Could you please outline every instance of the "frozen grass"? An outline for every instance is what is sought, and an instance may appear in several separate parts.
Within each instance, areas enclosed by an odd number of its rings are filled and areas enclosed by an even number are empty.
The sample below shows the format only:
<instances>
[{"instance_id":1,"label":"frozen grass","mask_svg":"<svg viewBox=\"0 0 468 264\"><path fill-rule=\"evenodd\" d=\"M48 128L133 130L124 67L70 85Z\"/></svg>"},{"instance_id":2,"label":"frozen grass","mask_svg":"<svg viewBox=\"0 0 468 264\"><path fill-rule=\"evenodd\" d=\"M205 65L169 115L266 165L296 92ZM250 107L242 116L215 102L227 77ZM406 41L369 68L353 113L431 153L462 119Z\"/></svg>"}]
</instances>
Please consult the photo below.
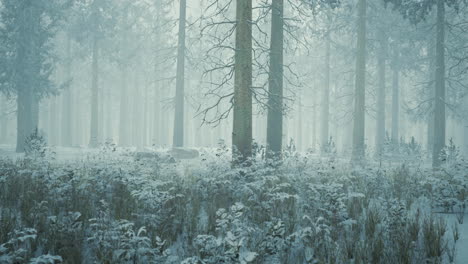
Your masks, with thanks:
<instances>
[{"instance_id":1,"label":"frozen grass","mask_svg":"<svg viewBox=\"0 0 468 264\"><path fill-rule=\"evenodd\" d=\"M453 220L467 202L467 165L463 160L454 161L442 170L436 173L417 162L405 165L394 162L373 162L363 167L351 167L347 160L334 157L319 158L312 154L286 152L282 165L263 161L260 157L248 168L232 169L229 162L229 151L224 147L212 150L201 150L200 159L165 164L157 159L135 159L132 150L120 150L108 145L93 151L85 150L58 149L31 153L26 157L11 155L0 159L0 263L28 263L34 259L73 263L216 263L449 263L454 260L461 264L466 262L466 221L458 226L458 239L455 239ZM441 218L439 212L452 213L450 217Z\"/></svg>"}]
</instances>

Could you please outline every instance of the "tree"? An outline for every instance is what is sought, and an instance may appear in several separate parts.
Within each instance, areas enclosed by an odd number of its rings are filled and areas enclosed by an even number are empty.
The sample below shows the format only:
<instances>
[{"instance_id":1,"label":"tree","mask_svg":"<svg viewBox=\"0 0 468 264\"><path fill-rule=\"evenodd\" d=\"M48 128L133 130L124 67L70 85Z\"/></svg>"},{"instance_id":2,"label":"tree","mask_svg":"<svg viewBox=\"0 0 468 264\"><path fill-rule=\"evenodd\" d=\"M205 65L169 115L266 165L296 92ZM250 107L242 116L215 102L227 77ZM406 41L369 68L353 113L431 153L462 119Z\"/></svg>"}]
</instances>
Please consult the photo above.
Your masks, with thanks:
<instances>
[{"instance_id":1,"label":"tree","mask_svg":"<svg viewBox=\"0 0 468 264\"><path fill-rule=\"evenodd\" d=\"M267 124L267 155L271 156L280 156L282 148L283 124L283 54L283 23L283 16L284 4L283 0L273 0L271 9L272 11L270 53L269 86Z\"/></svg>"},{"instance_id":2,"label":"tree","mask_svg":"<svg viewBox=\"0 0 468 264\"><path fill-rule=\"evenodd\" d=\"M62 19L63 11L67 8L67 3L57 0L3 0L0 17L3 25L0 30L1 51L0 58L0 64L2 76L0 89L4 92L17 94L17 139L16 152L24 152L26 138L36 130L38 125L38 103L41 98L57 91L58 87L51 81L51 75L54 69L52 49L52 40L55 35L58 24Z\"/></svg>"},{"instance_id":3,"label":"tree","mask_svg":"<svg viewBox=\"0 0 468 264\"><path fill-rule=\"evenodd\" d=\"M280 157L282 147L283 129L283 116L285 112L283 84L284 72L283 58L284 48L284 35L285 27L289 29L288 33L292 36L292 39L298 41L298 44L302 44L294 34L291 23L286 26L284 16L284 0L273 0L271 6L271 27L269 57L270 64L269 65L268 81L269 91L268 89L267 108L268 112L267 119L267 156L274 157ZM325 83L323 92L322 117L322 136L325 138L323 147L328 143L329 104L330 82L330 62L331 36L331 25L332 23L328 8L333 8L337 6L338 2L334 0L321 0L317 2L313 1L304 1L312 10L323 9L327 19L327 27L325 35L326 41L326 56ZM300 5L291 4L295 13L304 15ZM299 97L299 119L302 120L302 105ZM299 139L302 139L302 129L299 127ZM294 19L288 19L293 21Z\"/></svg>"},{"instance_id":4,"label":"tree","mask_svg":"<svg viewBox=\"0 0 468 264\"><path fill-rule=\"evenodd\" d=\"M5 143L7 138L7 100L5 96L2 96L0 93L0 141L1 143Z\"/></svg>"},{"instance_id":5,"label":"tree","mask_svg":"<svg viewBox=\"0 0 468 264\"><path fill-rule=\"evenodd\" d=\"M130 126L128 125L129 121L129 107L128 84L127 86L128 78L128 64L129 56L123 56L121 64L119 63L121 74L121 90L120 94L119 115L119 146L128 146L130 143ZM128 48L128 34L121 34L122 40L122 45L121 49L126 55ZM126 21L125 17L123 21Z\"/></svg>"},{"instance_id":6,"label":"tree","mask_svg":"<svg viewBox=\"0 0 468 264\"><path fill-rule=\"evenodd\" d=\"M379 156L382 154L386 131L385 128L385 120L386 114L385 110L386 100L386 67L387 45L388 40L384 30L384 28L379 28L377 33L378 35L379 46L378 59L378 79L377 102L376 135L376 139L375 143L376 147L376 155Z\"/></svg>"},{"instance_id":7,"label":"tree","mask_svg":"<svg viewBox=\"0 0 468 264\"><path fill-rule=\"evenodd\" d=\"M457 11L464 0L425 0L421 1L411 0L404 1L398 0L385 0L385 2L392 2L395 8L399 10L403 15L411 21L416 24L425 19L428 15L432 8L436 7L436 21L435 68L434 77L435 81L434 86L434 122L432 162L433 167L436 168L440 166L442 162L440 158L441 151L445 146L445 138L446 122L445 115L446 79L445 52L446 6L452 7Z\"/></svg>"},{"instance_id":8,"label":"tree","mask_svg":"<svg viewBox=\"0 0 468 264\"><path fill-rule=\"evenodd\" d=\"M71 137L72 131L72 99L71 86L68 86L63 92L63 97L62 106L63 110L62 117L62 128L61 132L62 136L61 138L63 146L71 146L72 136ZM72 66L71 68L72 62L72 42L71 37L69 31L66 34L66 51L65 66L65 70L66 78L67 82L71 80Z\"/></svg>"},{"instance_id":9,"label":"tree","mask_svg":"<svg viewBox=\"0 0 468 264\"><path fill-rule=\"evenodd\" d=\"M364 138L365 130L365 86L366 64L366 22L367 0L358 0L357 43L356 70L355 85L354 117L353 138L353 149L352 158L354 161L358 161L364 158L365 152Z\"/></svg>"},{"instance_id":10,"label":"tree","mask_svg":"<svg viewBox=\"0 0 468 264\"><path fill-rule=\"evenodd\" d=\"M153 65L154 63L153 78L154 82L153 123L153 129L152 138L153 144L161 144L164 139L163 134L164 129L163 122L164 118L162 112L163 108L162 99L164 94L163 91L164 70L173 72L172 67L166 66L171 63L173 55L173 39L170 35L172 24L167 22L172 20L168 16L172 7L165 1L159 0L155 2L155 11L151 14L155 17L152 19L152 23L154 29L151 34L153 41L153 45L151 48L154 54L154 58Z\"/></svg>"},{"instance_id":11,"label":"tree","mask_svg":"<svg viewBox=\"0 0 468 264\"><path fill-rule=\"evenodd\" d=\"M327 12L327 17L328 19L325 39L326 43L325 60L325 80L323 88L322 97L322 109L321 113L322 117L321 128L321 143L320 141L322 152L328 152L329 150L328 146L329 142L329 125L330 119L329 121L330 109L330 67L331 45L331 15Z\"/></svg>"},{"instance_id":12,"label":"tree","mask_svg":"<svg viewBox=\"0 0 468 264\"><path fill-rule=\"evenodd\" d=\"M121 81L119 109L119 146L129 146L131 143L131 135L132 133L130 123L131 122L129 100L130 93L129 88L129 69L136 64L135 59L141 44L137 33L134 29L139 20L146 18L146 13L142 12L148 7L139 5L140 1L122 1L117 6L121 19L117 21L116 30L115 29L116 35L115 42L119 44L114 49L114 53L111 57L116 61L120 72Z\"/></svg>"},{"instance_id":13,"label":"tree","mask_svg":"<svg viewBox=\"0 0 468 264\"><path fill-rule=\"evenodd\" d=\"M397 144L399 141L399 117L400 113L399 92L399 84L400 72L399 67L400 55L399 50L398 43L393 43L392 74L392 109L391 138L392 144Z\"/></svg>"},{"instance_id":14,"label":"tree","mask_svg":"<svg viewBox=\"0 0 468 264\"><path fill-rule=\"evenodd\" d=\"M97 147L98 143L98 101L99 101L98 97L99 73L98 74L99 68L99 48L98 37L95 32L92 39L92 72L91 95L91 117L90 134L90 138L89 147Z\"/></svg>"},{"instance_id":15,"label":"tree","mask_svg":"<svg viewBox=\"0 0 468 264\"><path fill-rule=\"evenodd\" d=\"M445 40L445 4L444 0L438 0L437 3L436 42L436 59L435 82L435 95L434 118L434 137L433 158L432 163L433 167L439 167L441 164L440 155L442 150L445 146L445 131L446 127L445 112Z\"/></svg>"},{"instance_id":16,"label":"tree","mask_svg":"<svg viewBox=\"0 0 468 264\"><path fill-rule=\"evenodd\" d=\"M97 147L98 143L99 127L99 119L98 115L99 111L99 68L100 48L102 40L110 35L116 23L117 15L112 5L113 1L109 0L80 0L75 2L75 6L79 20L74 23L74 37L82 44L90 44L91 56L91 76L91 108L90 131L90 136L89 147Z\"/></svg>"},{"instance_id":17,"label":"tree","mask_svg":"<svg viewBox=\"0 0 468 264\"><path fill-rule=\"evenodd\" d=\"M175 107L174 127L173 132L173 147L182 147L184 144L184 99L185 57L185 39L186 17L186 0L180 0L179 19L178 45L177 50L177 63L176 84Z\"/></svg>"},{"instance_id":18,"label":"tree","mask_svg":"<svg viewBox=\"0 0 468 264\"><path fill-rule=\"evenodd\" d=\"M233 131L232 135L233 151L233 155L234 163L240 163L245 161L252 155L252 90L251 92L252 81L252 1L237 0L236 11L236 25L235 48L234 84L233 113Z\"/></svg>"}]
</instances>

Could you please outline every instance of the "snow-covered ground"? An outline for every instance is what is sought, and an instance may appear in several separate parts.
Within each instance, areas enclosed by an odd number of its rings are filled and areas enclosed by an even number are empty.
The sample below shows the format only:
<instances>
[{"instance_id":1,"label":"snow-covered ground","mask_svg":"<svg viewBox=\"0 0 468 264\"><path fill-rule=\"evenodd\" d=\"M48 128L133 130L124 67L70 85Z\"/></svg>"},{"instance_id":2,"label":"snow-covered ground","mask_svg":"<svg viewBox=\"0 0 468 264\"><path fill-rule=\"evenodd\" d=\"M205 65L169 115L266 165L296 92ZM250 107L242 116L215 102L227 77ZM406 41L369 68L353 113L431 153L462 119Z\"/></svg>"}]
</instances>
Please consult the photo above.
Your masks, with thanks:
<instances>
[{"instance_id":1,"label":"snow-covered ground","mask_svg":"<svg viewBox=\"0 0 468 264\"><path fill-rule=\"evenodd\" d=\"M403 166L396 162L374 162L361 169L352 168L346 159L319 157L302 153L289 153L281 167L275 169L260 161L248 169L232 169L229 163L229 153L225 150L201 149L199 158L163 162L152 159L136 159L135 149L121 150L53 147L46 160L33 161L29 164L15 163L10 160L22 159L24 155L15 153L13 146L0 145L0 172L7 172L12 175L0 175L0 188L7 191L0 195L6 207L0 206L0 220L10 223L5 215L15 204L5 202L13 197L21 197L20 204L33 199L32 209L44 222L31 221L25 216L23 227L36 229L19 230L15 236L38 237L42 248L54 247L60 240L48 245L40 229L49 230L56 219L80 221L80 231L86 239L72 240L87 249L81 252L82 261L103 260L102 249L114 261L124 249L128 233L141 234L141 240L131 241L152 254L152 263L194 263L200 260L210 264L234 258L243 263L286 263L301 263L353 256L343 263L359 262L354 258L370 261L380 254L383 263L396 263L396 259L405 257L399 243L406 243L413 230L419 230L414 236L419 238L411 243L413 263L424 263L427 253L427 243L436 243L428 230L423 228L427 223L436 226L438 216L445 218L448 230L444 237L448 251L453 240L453 229L457 219L455 214L434 213L447 204L461 202L460 194L466 193L467 173L465 165L454 165L439 175L432 173L425 164ZM455 264L468 264L468 216L465 215L463 224L458 224L459 238L456 244ZM46 196L34 197L20 189L12 193L10 182L16 184L25 178L37 189L46 186ZM0 259L16 256L7 242L0 249ZM99 244L93 244L97 238L109 244L112 248L101 249ZM13 237L0 232L0 245ZM60 253L52 250L56 255L71 256L69 252ZM147 263L145 254L137 263ZM63 208L70 212L58 212L53 208ZM415 216L415 209L423 212L420 217ZM352 250L352 254L341 255L344 250ZM444 252L444 263L448 263L448 254ZM115 234L115 238L105 238L109 234ZM383 243L386 247L378 248L379 243ZM439 209L431 211L431 205ZM75 225L73 231L58 232L77 232Z\"/></svg>"},{"instance_id":2,"label":"snow-covered ground","mask_svg":"<svg viewBox=\"0 0 468 264\"><path fill-rule=\"evenodd\" d=\"M99 150L94 149L79 147L53 147L50 149L56 153L55 158L60 161L74 160L78 160L86 158L87 154L95 153ZM0 145L0 157L17 158L24 156L24 154L19 154L15 152L15 146L11 145Z\"/></svg>"},{"instance_id":3,"label":"snow-covered ground","mask_svg":"<svg viewBox=\"0 0 468 264\"><path fill-rule=\"evenodd\" d=\"M460 224L456 214L441 214L446 221L448 227L451 232L449 232L451 236L455 225L458 227L459 239L456 244L455 260L455 264L464 264L468 263L468 214L465 214L463 218L463 223Z\"/></svg>"}]
</instances>

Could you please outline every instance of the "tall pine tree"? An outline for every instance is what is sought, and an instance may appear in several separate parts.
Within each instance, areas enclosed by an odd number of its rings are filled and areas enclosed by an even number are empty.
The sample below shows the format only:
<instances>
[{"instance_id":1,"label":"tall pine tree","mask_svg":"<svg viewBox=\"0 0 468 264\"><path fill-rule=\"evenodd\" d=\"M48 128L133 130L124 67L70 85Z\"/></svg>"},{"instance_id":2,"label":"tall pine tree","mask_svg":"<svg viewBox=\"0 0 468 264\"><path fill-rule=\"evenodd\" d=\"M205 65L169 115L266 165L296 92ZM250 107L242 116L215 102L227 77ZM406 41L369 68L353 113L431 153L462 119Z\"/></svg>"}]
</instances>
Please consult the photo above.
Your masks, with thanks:
<instances>
[{"instance_id":1,"label":"tall pine tree","mask_svg":"<svg viewBox=\"0 0 468 264\"><path fill-rule=\"evenodd\" d=\"M17 141L16 152L24 152L26 139L38 127L38 105L41 98L57 91L57 87L51 80L51 76L54 69L54 64L52 50L52 39L54 38L59 21L63 18L63 13L68 5L68 1L52 0L3 0L0 14L2 25L0 29L0 60L1 84L0 88L3 92L15 94L17 99Z\"/></svg>"},{"instance_id":2,"label":"tall pine tree","mask_svg":"<svg viewBox=\"0 0 468 264\"><path fill-rule=\"evenodd\" d=\"M446 108L445 104L446 90L446 83L445 42L446 20L445 16L446 12L446 7L450 7L457 11L462 3L467 2L464 0L385 0L383 1L393 3L395 9L399 10L404 17L416 24L425 19L434 7L436 10L436 28L435 61L434 78L435 82L434 89L434 110L433 137L433 143L432 164L434 168L440 167L441 163L440 155L442 150L445 146L446 128Z\"/></svg>"}]
</instances>

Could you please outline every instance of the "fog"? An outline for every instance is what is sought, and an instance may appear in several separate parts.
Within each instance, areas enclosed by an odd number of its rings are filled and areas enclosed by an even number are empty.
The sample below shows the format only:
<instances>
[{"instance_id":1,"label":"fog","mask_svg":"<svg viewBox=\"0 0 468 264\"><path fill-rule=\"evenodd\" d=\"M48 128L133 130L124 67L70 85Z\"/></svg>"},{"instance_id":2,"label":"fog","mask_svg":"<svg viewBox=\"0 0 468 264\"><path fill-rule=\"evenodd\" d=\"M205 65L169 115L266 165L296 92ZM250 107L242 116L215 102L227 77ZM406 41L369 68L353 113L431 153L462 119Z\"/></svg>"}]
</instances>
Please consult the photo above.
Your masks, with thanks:
<instances>
[{"instance_id":1,"label":"fog","mask_svg":"<svg viewBox=\"0 0 468 264\"><path fill-rule=\"evenodd\" d=\"M125 219L140 227L148 227L154 258L132 256L133 263L243 263L418 263L424 260L436 263L464 263L468 257L455 252L457 239L453 236L437 257L424 245L432 244L421 237L406 262L401 258L403 247L365 257L363 252L377 252L375 237L365 237L361 251L338 243L339 237L352 236L344 226L366 218L373 207L388 213L398 207L407 214L404 223L422 221L414 215L416 204L426 204L430 225L438 225L434 214L451 212L458 215L464 245L468 228L463 223L467 200L468 112L468 7L465 0L99 0L0 0L0 160L2 164L0 186L5 192L0 209L0 219L7 217L2 208L17 208L6 202L14 192L15 180L28 166L33 176L41 166L57 173L67 166L77 175L88 175L78 168L88 167L93 178L99 174L95 165L111 170L119 168L128 191L111 191L111 196L130 195L136 205L141 201L142 185L128 175L140 175L146 180L166 180L169 185L182 192L187 180L199 183L205 174L211 187L231 198L215 202L201 199L205 191L193 190L183 210L165 200L164 206L174 206L171 215L182 222L172 223L173 233L169 235L134 214L153 212L148 206L137 212L121 204L128 212L113 213L114 200L92 198L92 210L84 212L84 204L59 210L80 212L87 221L97 212L109 210L113 220ZM261 206L249 204L241 190L222 190L221 177L239 188L251 180L266 177L263 173L275 175L279 179L260 184L263 192L270 193L269 184L281 186L294 202L280 205L264 219L255 215ZM348 203L346 216L324 215L325 210L299 209L301 203L328 204L321 200L308 201L325 190L318 188L311 195L299 185L316 181L340 185L346 197L356 192L364 195L358 210ZM326 247L314 240L288 241L290 249L260 243L283 220L282 238L299 234L299 216L309 215L317 227L324 220L332 231ZM79 257L43 242L42 248L47 248L67 263L118 263L114 253L98 255L90 245L84 245ZM0 263L14 263L11 251L2 251L18 226L33 228L41 235L41 227L18 216L17 226L0 229ZM247 207L252 214L244 224L267 232L249 237L247 229L238 230L236 209ZM417 182L415 197L401 189L365 187L382 181L365 175L388 177L388 186L410 186L409 182ZM200 223L184 223L181 211L191 207L202 211L193 213ZM233 214L228 226L217 226L219 208ZM330 255L325 248L353 251L348 259L343 255ZM394 248L401 241L388 234L383 243ZM218 237L217 242L196 240L204 233ZM201 244L214 242L225 250L201 248ZM451 216L444 215L448 225L447 233L455 234ZM109 208L97 210L100 201L107 201ZM349 175L353 187L344 191ZM233 242L220 242L234 233ZM285 207L297 208L294 213L283 211ZM114 179L105 179L103 184L115 184ZM85 189L84 195L101 191ZM437 199L428 193L445 194ZM26 259L40 256L37 250ZM391 226L380 231L394 233ZM385 197L386 203L372 201ZM450 199L448 208L441 200ZM241 243L235 250L231 243Z\"/></svg>"},{"instance_id":2,"label":"fog","mask_svg":"<svg viewBox=\"0 0 468 264\"><path fill-rule=\"evenodd\" d=\"M229 1L193 1L183 8L173 1L76 1L56 10L49 6L40 10L43 21L49 16L56 20L52 29L42 29L47 38L32 44L44 56L38 63L47 70L47 76L35 77L51 83L48 87L31 87L35 92L39 106L30 110L39 117L37 126L52 146L88 147L112 141L120 146L141 148L153 146L215 147L222 140L228 146L232 145L235 29L235 5ZM358 53L356 46L358 36L357 9L354 2L303 2L284 4L282 56L283 68L274 73L281 76L283 130L281 134L283 148L293 142L297 150L320 152L331 142L339 155L350 155L353 141L351 133L356 112L357 85L362 86L364 117L358 117L364 128L363 141L367 154L379 153L382 145L415 140L430 156L436 140L443 146L450 140L465 152L466 118L466 16L462 5L446 9L444 49L445 76L443 105L445 116L438 126L444 126L445 136L434 140L434 119L436 71L439 67L437 58L437 8L423 5L413 14L401 13L395 4L380 2L368 2L364 45L365 69L364 80L356 81ZM281 25L271 26L270 3L254 0L252 20L252 84L249 89L253 95L252 110L252 139L260 145L267 145L267 114L269 106L269 79L278 77L269 72L273 66L269 54L272 34L280 31ZM17 131L17 84L7 78L3 84L1 139L4 144L15 144ZM186 10L185 27L180 23L179 8ZM14 66L11 61L4 63L5 71ZM4 13L8 12L8 4L4 4ZM176 96L176 85L181 90Z\"/></svg>"}]
</instances>

